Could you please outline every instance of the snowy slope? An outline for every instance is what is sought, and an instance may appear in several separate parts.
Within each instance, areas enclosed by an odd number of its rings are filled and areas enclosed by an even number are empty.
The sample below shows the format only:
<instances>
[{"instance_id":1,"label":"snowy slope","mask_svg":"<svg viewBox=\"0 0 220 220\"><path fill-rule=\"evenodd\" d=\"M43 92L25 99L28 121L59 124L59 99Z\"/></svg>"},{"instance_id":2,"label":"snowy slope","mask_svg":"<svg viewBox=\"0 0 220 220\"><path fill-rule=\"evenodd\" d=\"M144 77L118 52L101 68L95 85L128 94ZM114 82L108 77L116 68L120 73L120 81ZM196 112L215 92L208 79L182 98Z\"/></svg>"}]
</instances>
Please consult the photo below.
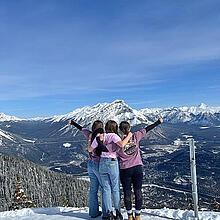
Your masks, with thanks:
<instances>
[{"instance_id":1,"label":"snowy slope","mask_svg":"<svg viewBox=\"0 0 220 220\"><path fill-rule=\"evenodd\" d=\"M12 219L21 220L76 220L89 219L88 212L88 208L75 208L67 207L69 208L57 207L52 207L50 208L42 208L28 209L24 209L16 211L0 212L0 219L5 220L14 220ZM144 220L162 220L166 219L185 220L193 219L193 212L184 210L174 210L165 208L163 209L148 209L142 210L141 219ZM199 220L220 220L220 212L214 212L204 211L199 213ZM123 216L125 220L127 219L126 211L122 209ZM101 220L102 218L100 217L96 220Z\"/></svg>"},{"instance_id":2,"label":"snowy slope","mask_svg":"<svg viewBox=\"0 0 220 220\"><path fill-rule=\"evenodd\" d=\"M4 131L0 129L0 139L3 140L1 139L5 138L9 140L14 142L14 138L7 132Z\"/></svg>"}]
</instances>

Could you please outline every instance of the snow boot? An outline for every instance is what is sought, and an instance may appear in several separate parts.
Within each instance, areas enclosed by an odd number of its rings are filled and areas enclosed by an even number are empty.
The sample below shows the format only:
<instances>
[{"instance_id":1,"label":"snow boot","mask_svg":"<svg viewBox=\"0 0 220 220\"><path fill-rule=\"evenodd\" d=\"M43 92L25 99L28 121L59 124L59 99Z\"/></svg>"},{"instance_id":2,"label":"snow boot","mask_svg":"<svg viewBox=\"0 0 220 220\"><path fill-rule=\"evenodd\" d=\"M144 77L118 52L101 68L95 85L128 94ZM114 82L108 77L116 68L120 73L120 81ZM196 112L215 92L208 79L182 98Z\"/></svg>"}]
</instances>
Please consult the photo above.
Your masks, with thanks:
<instances>
[{"instance_id":1,"label":"snow boot","mask_svg":"<svg viewBox=\"0 0 220 220\"><path fill-rule=\"evenodd\" d=\"M135 220L133 214L133 213L129 214L128 215L128 220Z\"/></svg>"},{"instance_id":2,"label":"snow boot","mask_svg":"<svg viewBox=\"0 0 220 220\"><path fill-rule=\"evenodd\" d=\"M119 220L123 220L123 217L121 213L117 208L116 210L116 218L114 219Z\"/></svg>"},{"instance_id":3,"label":"snow boot","mask_svg":"<svg viewBox=\"0 0 220 220\"><path fill-rule=\"evenodd\" d=\"M135 220L141 220L140 215L140 213L135 213Z\"/></svg>"},{"instance_id":4,"label":"snow boot","mask_svg":"<svg viewBox=\"0 0 220 220\"><path fill-rule=\"evenodd\" d=\"M109 214L108 220L115 220L115 217L112 211L108 211L108 216Z\"/></svg>"},{"instance_id":5,"label":"snow boot","mask_svg":"<svg viewBox=\"0 0 220 220\"><path fill-rule=\"evenodd\" d=\"M99 213L95 216L91 216L91 218L96 218L102 215L102 212L100 210Z\"/></svg>"}]
</instances>

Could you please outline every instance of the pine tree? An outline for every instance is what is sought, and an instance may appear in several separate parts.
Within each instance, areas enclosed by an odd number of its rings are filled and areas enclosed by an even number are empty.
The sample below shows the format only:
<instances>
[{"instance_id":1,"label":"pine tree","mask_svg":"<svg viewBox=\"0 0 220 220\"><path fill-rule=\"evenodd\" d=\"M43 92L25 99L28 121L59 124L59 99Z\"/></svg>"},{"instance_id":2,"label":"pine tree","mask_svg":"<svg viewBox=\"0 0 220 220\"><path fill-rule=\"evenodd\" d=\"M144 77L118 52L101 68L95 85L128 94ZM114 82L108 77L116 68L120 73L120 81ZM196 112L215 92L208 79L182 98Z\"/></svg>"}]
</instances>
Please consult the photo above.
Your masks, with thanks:
<instances>
[{"instance_id":1,"label":"pine tree","mask_svg":"<svg viewBox=\"0 0 220 220\"><path fill-rule=\"evenodd\" d=\"M25 208L30 208L35 207L34 203L32 201L28 200L27 196L25 195L24 191L21 186L21 180L20 180L21 178L19 174L17 177L16 188L16 190L14 196L14 201L10 207L8 208L11 210L15 210Z\"/></svg>"},{"instance_id":2,"label":"pine tree","mask_svg":"<svg viewBox=\"0 0 220 220\"><path fill-rule=\"evenodd\" d=\"M193 199L189 199L188 210L194 210L194 203Z\"/></svg>"},{"instance_id":3,"label":"pine tree","mask_svg":"<svg viewBox=\"0 0 220 220\"><path fill-rule=\"evenodd\" d=\"M64 192L62 198L63 203L63 207L68 207L68 202L66 196L65 197Z\"/></svg>"},{"instance_id":4,"label":"pine tree","mask_svg":"<svg viewBox=\"0 0 220 220\"><path fill-rule=\"evenodd\" d=\"M219 211L219 204L214 197L214 200L212 202L212 210L215 211Z\"/></svg>"}]
</instances>

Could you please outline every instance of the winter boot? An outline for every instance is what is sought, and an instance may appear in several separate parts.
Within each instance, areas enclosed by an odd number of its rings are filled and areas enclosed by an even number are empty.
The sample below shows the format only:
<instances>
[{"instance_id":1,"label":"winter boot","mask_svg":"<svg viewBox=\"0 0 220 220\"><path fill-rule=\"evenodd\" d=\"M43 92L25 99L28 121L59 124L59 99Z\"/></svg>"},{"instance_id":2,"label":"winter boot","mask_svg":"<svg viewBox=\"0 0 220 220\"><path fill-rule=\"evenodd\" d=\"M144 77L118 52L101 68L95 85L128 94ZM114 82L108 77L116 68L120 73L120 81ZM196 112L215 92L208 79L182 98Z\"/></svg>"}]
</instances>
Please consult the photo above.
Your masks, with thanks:
<instances>
[{"instance_id":1,"label":"winter boot","mask_svg":"<svg viewBox=\"0 0 220 220\"><path fill-rule=\"evenodd\" d=\"M121 213L117 208L116 210L116 220L123 220L123 217Z\"/></svg>"},{"instance_id":2,"label":"winter boot","mask_svg":"<svg viewBox=\"0 0 220 220\"><path fill-rule=\"evenodd\" d=\"M108 216L109 214L108 220L115 220L115 217L112 211L108 211Z\"/></svg>"},{"instance_id":3,"label":"winter boot","mask_svg":"<svg viewBox=\"0 0 220 220\"><path fill-rule=\"evenodd\" d=\"M128 215L128 220L135 220L133 214L133 213L129 214Z\"/></svg>"},{"instance_id":4,"label":"winter boot","mask_svg":"<svg viewBox=\"0 0 220 220\"><path fill-rule=\"evenodd\" d=\"M102 212L100 210L99 213L95 216L91 216L91 218L96 218L102 215Z\"/></svg>"},{"instance_id":5,"label":"winter boot","mask_svg":"<svg viewBox=\"0 0 220 220\"><path fill-rule=\"evenodd\" d=\"M141 220L140 215L140 213L135 213L135 220Z\"/></svg>"}]
</instances>

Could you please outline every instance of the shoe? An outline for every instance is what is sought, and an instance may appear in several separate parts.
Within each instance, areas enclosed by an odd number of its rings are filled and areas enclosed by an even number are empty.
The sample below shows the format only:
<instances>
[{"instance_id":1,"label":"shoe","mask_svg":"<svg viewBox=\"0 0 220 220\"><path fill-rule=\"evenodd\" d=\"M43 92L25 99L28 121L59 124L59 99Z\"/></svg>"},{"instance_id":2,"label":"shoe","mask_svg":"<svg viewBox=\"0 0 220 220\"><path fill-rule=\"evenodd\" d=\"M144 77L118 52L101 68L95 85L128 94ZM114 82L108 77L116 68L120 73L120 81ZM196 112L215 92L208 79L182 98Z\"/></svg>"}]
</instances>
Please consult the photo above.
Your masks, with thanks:
<instances>
[{"instance_id":1,"label":"shoe","mask_svg":"<svg viewBox=\"0 0 220 220\"><path fill-rule=\"evenodd\" d=\"M109 218L109 216L102 216L102 219L104 220L108 220Z\"/></svg>"},{"instance_id":2,"label":"shoe","mask_svg":"<svg viewBox=\"0 0 220 220\"><path fill-rule=\"evenodd\" d=\"M116 210L116 218L114 219L119 220L123 220L123 217L121 213L117 208Z\"/></svg>"},{"instance_id":3,"label":"shoe","mask_svg":"<svg viewBox=\"0 0 220 220\"><path fill-rule=\"evenodd\" d=\"M100 210L99 213L95 216L91 216L91 218L96 218L102 215L102 212Z\"/></svg>"},{"instance_id":4,"label":"shoe","mask_svg":"<svg viewBox=\"0 0 220 220\"><path fill-rule=\"evenodd\" d=\"M140 216L140 212L139 214L135 213L135 220L141 220Z\"/></svg>"},{"instance_id":5,"label":"shoe","mask_svg":"<svg viewBox=\"0 0 220 220\"><path fill-rule=\"evenodd\" d=\"M115 217L112 211L110 211L112 212L108 211L108 216L109 214L108 220L115 220Z\"/></svg>"},{"instance_id":6,"label":"shoe","mask_svg":"<svg viewBox=\"0 0 220 220\"><path fill-rule=\"evenodd\" d=\"M129 214L128 215L128 220L135 220L133 214L133 213Z\"/></svg>"}]
</instances>

